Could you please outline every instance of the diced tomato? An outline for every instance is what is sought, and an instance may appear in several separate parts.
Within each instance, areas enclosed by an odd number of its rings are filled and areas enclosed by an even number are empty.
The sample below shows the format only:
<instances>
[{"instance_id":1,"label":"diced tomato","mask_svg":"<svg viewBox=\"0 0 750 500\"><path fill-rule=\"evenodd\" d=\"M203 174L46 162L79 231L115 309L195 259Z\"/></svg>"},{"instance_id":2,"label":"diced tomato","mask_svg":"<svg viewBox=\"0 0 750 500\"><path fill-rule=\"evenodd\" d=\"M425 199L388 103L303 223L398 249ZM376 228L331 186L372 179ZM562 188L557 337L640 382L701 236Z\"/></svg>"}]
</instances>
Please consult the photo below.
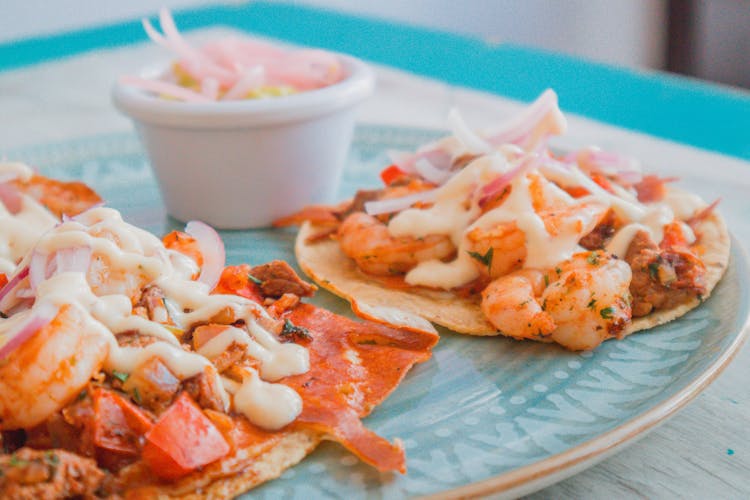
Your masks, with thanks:
<instances>
[{"instance_id":1,"label":"diced tomato","mask_svg":"<svg viewBox=\"0 0 750 500\"><path fill-rule=\"evenodd\" d=\"M392 183L396 180L408 174L396 165L390 165L382 171L380 175L381 179L386 186L390 185Z\"/></svg>"},{"instance_id":2,"label":"diced tomato","mask_svg":"<svg viewBox=\"0 0 750 500\"><path fill-rule=\"evenodd\" d=\"M664 231L663 238L660 244L660 247L666 249L674 249L674 248L687 246L687 239L680 223L675 221L674 221L664 226Z\"/></svg>"},{"instance_id":3,"label":"diced tomato","mask_svg":"<svg viewBox=\"0 0 750 500\"><path fill-rule=\"evenodd\" d=\"M579 198L587 195L591 193L585 188L580 186L570 186L565 188L565 191L573 197Z\"/></svg>"},{"instance_id":4,"label":"diced tomato","mask_svg":"<svg viewBox=\"0 0 750 500\"><path fill-rule=\"evenodd\" d=\"M238 295L250 299L260 304L264 303L260 288L253 280L250 276L251 267L246 264L235 266L229 266L225 267L217 284L212 293L217 294L223 294Z\"/></svg>"},{"instance_id":5,"label":"diced tomato","mask_svg":"<svg viewBox=\"0 0 750 500\"><path fill-rule=\"evenodd\" d=\"M4 287L8 282L8 279L6 275L2 273L0 273L0 288Z\"/></svg>"},{"instance_id":6,"label":"diced tomato","mask_svg":"<svg viewBox=\"0 0 750 500\"><path fill-rule=\"evenodd\" d=\"M230 447L221 433L200 408L186 393L182 393L178 398L161 416L146 436L146 442L143 449L142 458L156 475L168 479L176 479L188 474L198 468L218 460L229 453Z\"/></svg>"},{"instance_id":7,"label":"diced tomato","mask_svg":"<svg viewBox=\"0 0 750 500\"><path fill-rule=\"evenodd\" d=\"M138 451L138 440L149 431L153 425L151 419L140 409L115 392L104 389L97 389L93 395L94 411L94 424L93 440L95 445L100 448L129 455L136 455Z\"/></svg>"}]
</instances>

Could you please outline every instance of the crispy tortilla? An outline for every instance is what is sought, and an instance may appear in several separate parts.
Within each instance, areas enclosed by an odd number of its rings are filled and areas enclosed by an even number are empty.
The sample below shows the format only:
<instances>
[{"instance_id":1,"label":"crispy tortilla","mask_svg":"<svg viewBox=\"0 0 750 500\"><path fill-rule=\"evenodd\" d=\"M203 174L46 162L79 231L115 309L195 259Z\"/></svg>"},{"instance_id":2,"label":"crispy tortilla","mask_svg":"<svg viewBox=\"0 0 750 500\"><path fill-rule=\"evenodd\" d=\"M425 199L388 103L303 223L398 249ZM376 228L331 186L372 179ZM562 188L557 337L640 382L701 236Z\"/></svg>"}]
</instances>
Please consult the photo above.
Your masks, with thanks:
<instances>
[{"instance_id":1,"label":"crispy tortilla","mask_svg":"<svg viewBox=\"0 0 750 500\"><path fill-rule=\"evenodd\" d=\"M306 341L310 353L311 369L306 373L285 378L281 382L298 391L304 402L302 412L293 423L280 431L263 431L240 417L235 417L235 424L241 431L231 430L231 436L238 436L236 452L185 477L173 482L160 481L136 463L131 471L125 471L119 478L126 486L126 498L232 498L282 474L286 469L298 463L324 439L337 441L365 462L382 471L405 471L404 451L398 438L392 443L367 429L360 419L367 415L395 389L413 365L427 360L438 337L436 333L405 329L396 329L370 322L354 321L308 304L300 304L281 317L307 330L312 338ZM348 399L346 389L353 384L361 389L362 399ZM246 265L227 268L247 276ZM239 294L245 283L235 287ZM224 272L228 277L236 274Z\"/></svg>"},{"instance_id":2,"label":"crispy tortilla","mask_svg":"<svg viewBox=\"0 0 750 500\"><path fill-rule=\"evenodd\" d=\"M390 288L359 270L354 261L342 252L337 241L329 239L317 240L311 237L321 230L305 222L298 235L295 247L296 257L300 266L306 274L322 287L351 302L355 310L358 302L377 307L396 307L410 313L415 314L458 333L482 336L501 335L485 318L481 310L478 296L467 298L461 297L451 292L418 287L400 289ZM702 299L707 298L726 270L730 252L730 239L724 220L715 212L699 223L696 231L698 242L704 250L702 257L706 267L706 292ZM661 310L644 317L634 319L625 331L626 335L672 321L700 304L701 300L695 298L688 302L667 310Z\"/></svg>"}]
</instances>

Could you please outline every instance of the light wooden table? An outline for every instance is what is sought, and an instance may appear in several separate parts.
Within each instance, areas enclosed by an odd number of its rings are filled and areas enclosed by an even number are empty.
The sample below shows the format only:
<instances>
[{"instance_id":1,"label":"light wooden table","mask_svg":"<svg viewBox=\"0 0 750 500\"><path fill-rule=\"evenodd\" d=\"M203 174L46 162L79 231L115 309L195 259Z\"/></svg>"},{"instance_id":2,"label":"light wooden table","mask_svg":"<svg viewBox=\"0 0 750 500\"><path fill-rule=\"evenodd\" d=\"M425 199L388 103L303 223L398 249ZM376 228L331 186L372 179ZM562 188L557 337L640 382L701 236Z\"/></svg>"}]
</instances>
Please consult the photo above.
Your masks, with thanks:
<instances>
[{"instance_id":1,"label":"light wooden table","mask_svg":"<svg viewBox=\"0 0 750 500\"><path fill-rule=\"evenodd\" d=\"M730 366L704 393L672 419L627 449L582 473L530 496L535 499L550 498L750 498L750 348L745 346ZM116 113L109 100L110 85L119 74L134 72L142 63L162 59L165 54L152 46L135 46L106 52L98 52L0 74L0 156L16 148L103 133L130 130L130 123ZM742 242L750 242L750 163L653 138L573 116L567 142L571 145L595 144L634 155L666 175L680 175L684 186L710 199L722 195L722 209L735 236ZM378 89L374 97L360 108L361 122L444 128L446 114L453 105L459 107L468 123L478 127L488 125L518 108L518 104L490 95L459 89L384 68L378 68ZM199 40L218 32L211 30L190 36Z\"/></svg>"}]
</instances>

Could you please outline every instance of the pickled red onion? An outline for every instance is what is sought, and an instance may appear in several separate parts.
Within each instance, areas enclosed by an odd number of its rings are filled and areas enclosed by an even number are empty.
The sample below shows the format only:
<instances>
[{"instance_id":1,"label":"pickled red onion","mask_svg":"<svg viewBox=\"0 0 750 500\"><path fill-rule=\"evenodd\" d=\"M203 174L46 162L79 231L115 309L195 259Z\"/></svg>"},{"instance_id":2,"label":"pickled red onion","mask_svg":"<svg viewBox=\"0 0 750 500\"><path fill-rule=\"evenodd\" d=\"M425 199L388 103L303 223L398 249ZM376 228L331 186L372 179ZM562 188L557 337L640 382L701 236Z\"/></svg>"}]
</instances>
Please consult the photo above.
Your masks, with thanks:
<instances>
[{"instance_id":1,"label":"pickled red onion","mask_svg":"<svg viewBox=\"0 0 750 500\"><path fill-rule=\"evenodd\" d=\"M224 244L217 232L211 226L199 221L189 221L185 228L185 232L195 238L203 259L203 263L198 281L207 284L211 290L216 286L223 270L226 257Z\"/></svg>"},{"instance_id":2,"label":"pickled red onion","mask_svg":"<svg viewBox=\"0 0 750 500\"><path fill-rule=\"evenodd\" d=\"M539 164L539 156L535 154L530 154L522 160L515 166L492 181L482 187L481 192L482 195L479 201L480 206L484 204L488 199L497 194L502 192L505 187L511 183L517 176L524 174Z\"/></svg>"},{"instance_id":3,"label":"pickled red onion","mask_svg":"<svg viewBox=\"0 0 750 500\"><path fill-rule=\"evenodd\" d=\"M512 143L523 147L527 150L532 149L537 152L545 146L547 138L551 135L563 133L567 126L567 122L559 108L557 95L552 89L547 89L530 105L503 125L500 129L490 133L486 139L490 144L497 146L506 143Z\"/></svg>"},{"instance_id":4,"label":"pickled red onion","mask_svg":"<svg viewBox=\"0 0 750 500\"><path fill-rule=\"evenodd\" d=\"M367 202L365 204L365 210L368 215L377 215L397 212L405 209L416 203L423 202L433 202L436 198L438 189L432 189L397 198L392 198Z\"/></svg>"},{"instance_id":5,"label":"pickled red onion","mask_svg":"<svg viewBox=\"0 0 750 500\"><path fill-rule=\"evenodd\" d=\"M292 51L279 48L264 42L234 38L223 39L198 48L193 47L181 36L168 9L161 9L159 17L162 34L146 19L141 20L143 27L150 40L178 55L177 65L193 79L201 84L201 93L194 92L185 87L181 87L166 80L146 80L130 76L120 80L123 84L133 86L186 101L244 99L250 89L263 85L284 86L300 91L310 90L330 85L342 79L344 74L340 60L333 54L318 49L308 49ZM259 74L257 70L252 73L247 72L260 67L263 73Z\"/></svg>"},{"instance_id":6,"label":"pickled red onion","mask_svg":"<svg viewBox=\"0 0 750 500\"><path fill-rule=\"evenodd\" d=\"M36 333L50 323L58 314L59 308L51 303L47 302L43 302L34 306L32 310L28 313L29 317L25 319L22 323L14 328L10 331L6 331L0 338L7 339L0 349L0 360L4 359L9 354L25 342Z\"/></svg>"},{"instance_id":7,"label":"pickled red onion","mask_svg":"<svg viewBox=\"0 0 750 500\"><path fill-rule=\"evenodd\" d=\"M31 291L35 292L40 283L57 273L70 272L87 272L91 261L92 251L91 247L85 246L62 248L50 255L37 251L33 251L29 265L29 283Z\"/></svg>"},{"instance_id":8,"label":"pickled red onion","mask_svg":"<svg viewBox=\"0 0 750 500\"><path fill-rule=\"evenodd\" d=\"M21 281L28 276L29 272L29 266L25 266L15 271L17 272L13 275L2 289L0 289L0 302L1 304L6 295L8 295L12 290L16 288Z\"/></svg>"},{"instance_id":9,"label":"pickled red onion","mask_svg":"<svg viewBox=\"0 0 750 500\"><path fill-rule=\"evenodd\" d=\"M165 81L159 80L146 79L138 77L125 75L127 76L121 76L119 80L122 84L140 88L145 90L190 102L212 102L212 99L191 90Z\"/></svg>"},{"instance_id":10,"label":"pickled red onion","mask_svg":"<svg viewBox=\"0 0 750 500\"><path fill-rule=\"evenodd\" d=\"M421 158L415 162L415 168L420 175L426 180L437 185L442 185L445 181L451 177L453 173L450 170L438 168L425 158Z\"/></svg>"}]
</instances>

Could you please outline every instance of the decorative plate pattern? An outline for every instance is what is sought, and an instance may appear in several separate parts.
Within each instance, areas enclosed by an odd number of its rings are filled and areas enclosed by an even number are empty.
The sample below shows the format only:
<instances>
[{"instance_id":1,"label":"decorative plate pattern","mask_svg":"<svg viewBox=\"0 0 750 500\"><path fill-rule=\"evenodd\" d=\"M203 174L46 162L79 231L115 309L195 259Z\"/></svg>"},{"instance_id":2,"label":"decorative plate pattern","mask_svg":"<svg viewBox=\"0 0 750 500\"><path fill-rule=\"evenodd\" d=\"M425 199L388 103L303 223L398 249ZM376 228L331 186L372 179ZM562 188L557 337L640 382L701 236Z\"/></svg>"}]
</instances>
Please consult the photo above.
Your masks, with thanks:
<instances>
[{"instance_id":1,"label":"decorative plate pattern","mask_svg":"<svg viewBox=\"0 0 750 500\"><path fill-rule=\"evenodd\" d=\"M551 345L523 343L501 338L466 337L443 330L432 360L415 368L398 390L366 420L367 425L383 436L402 439L408 456L408 475L379 474L333 443L325 443L305 461L252 493L257 498L307 498L318 496L341 498L393 498L441 493L452 495L522 486L525 492L566 476L649 428L695 396L735 353L746 332L749 304L747 259L734 244L729 269L709 300L699 308L672 323L619 341L609 341L595 352L571 353ZM118 134L15 151L8 155L41 167L41 172L65 179L79 179L93 186L130 221L159 235L183 225L165 215L155 182L137 139L131 134ZM410 149L440 134L436 131L368 126L358 128L341 189L341 196L351 195L358 186L376 185L378 171L386 162L386 149ZM229 263L260 263L277 257L294 263L293 249L294 231L284 230L223 231ZM322 290L312 302L350 316L349 304Z\"/></svg>"}]
</instances>

